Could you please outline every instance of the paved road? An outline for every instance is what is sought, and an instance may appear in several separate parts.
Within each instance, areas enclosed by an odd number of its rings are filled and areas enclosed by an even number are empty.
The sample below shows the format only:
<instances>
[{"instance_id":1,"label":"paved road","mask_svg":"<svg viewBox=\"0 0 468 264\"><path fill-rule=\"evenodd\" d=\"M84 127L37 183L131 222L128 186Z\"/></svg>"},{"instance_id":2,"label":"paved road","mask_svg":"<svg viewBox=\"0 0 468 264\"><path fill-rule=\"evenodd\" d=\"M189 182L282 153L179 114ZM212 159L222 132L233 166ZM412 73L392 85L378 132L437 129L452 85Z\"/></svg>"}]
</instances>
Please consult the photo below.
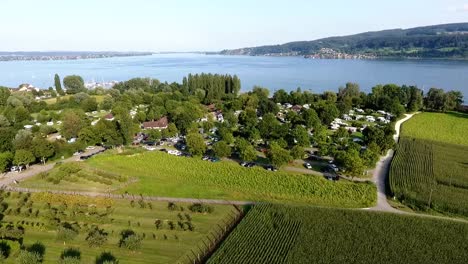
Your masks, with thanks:
<instances>
[{"instance_id":1,"label":"paved road","mask_svg":"<svg viewBox=\"0 0 468 264\"><path fill-rule=\"evenodd\" d=\"M373 181L377 187L377 205L368 210L380 211L384 211L396 213L406 213L390 206L387 201L386 186L386 182L390 168L390 164L393 158L394 152L391 148L386 155L382 157L377 164L373 174ZM397 121L395 125L395 133L393 137L397 143L400 135L401 124L413 117L415 113L412 114L406 114L404 118Z\"/></svg>"},{"instance_id":2,"label":"paved road","mask_svg":"<svg viewBox=\"0 0 468 264\"><path fill-rule=\"evenodd\" d=\"M29 168L20 172L8 172L4 174L0 178L0 187L5 186L12 184L16 181L21 181L36 175L43 172L50 170L55 166L56 162L52 162L45 165L38 164L30 166ZM104 149L101 147L97 147L92 150L87 150L79 156L73 156L67 159L62 160L62 162L68 162L79 161L81 156L83 156L99 152Z\"/></svg>"}]
</instances>

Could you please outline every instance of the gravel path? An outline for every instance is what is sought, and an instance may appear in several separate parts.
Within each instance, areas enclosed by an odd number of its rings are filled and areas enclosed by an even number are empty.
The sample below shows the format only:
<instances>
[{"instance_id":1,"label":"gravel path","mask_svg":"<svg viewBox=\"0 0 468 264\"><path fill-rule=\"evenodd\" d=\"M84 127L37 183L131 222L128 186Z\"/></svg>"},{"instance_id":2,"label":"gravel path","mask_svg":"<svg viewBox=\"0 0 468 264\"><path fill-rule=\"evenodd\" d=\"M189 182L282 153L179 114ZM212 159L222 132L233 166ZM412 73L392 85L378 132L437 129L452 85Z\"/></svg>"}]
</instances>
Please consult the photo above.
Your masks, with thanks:
<instances>
[{"instance_id":1,"label":"gravel path","mask_svg":"<svg viewBox=\"0 0 468 264\"><path fill-rule=\"evenodd\" d=\"M50 170L54 167L57 162L52 162L45 165L40 164L36 164L31 166L27 169L20 172L8 172L2 175L0 179L0 187L4 187L20 181L31 177L43 172ZM87 150L79 156L73 156L67 159L62 160L61 162L68 162L79 161L81 156L94 154L104 149L100 147L96 147L95 149L91 150Z\"/></svg>"},{"instance_id":2,"label":"gravel path","mask_svg":"<svg viewBox=\"0 0 468 264\"><path fill-rule=\"evenodd\" d=\"M391 162L394 154L394 150L390 149L385 156L381 157L375 168L372 181L377 185L377 205L371 208L366 208L370 210L380 211L384 211L396 213L406 213L391 207L388 203L387 198L386 187L386 183L389 172ZM406 114L404 118L397 121L395 125L395 133L393 137L396 143L398 142L401 127L402 123L403 123L413 117L416 113L411 114Z\"/></svg>"}]
</instances>

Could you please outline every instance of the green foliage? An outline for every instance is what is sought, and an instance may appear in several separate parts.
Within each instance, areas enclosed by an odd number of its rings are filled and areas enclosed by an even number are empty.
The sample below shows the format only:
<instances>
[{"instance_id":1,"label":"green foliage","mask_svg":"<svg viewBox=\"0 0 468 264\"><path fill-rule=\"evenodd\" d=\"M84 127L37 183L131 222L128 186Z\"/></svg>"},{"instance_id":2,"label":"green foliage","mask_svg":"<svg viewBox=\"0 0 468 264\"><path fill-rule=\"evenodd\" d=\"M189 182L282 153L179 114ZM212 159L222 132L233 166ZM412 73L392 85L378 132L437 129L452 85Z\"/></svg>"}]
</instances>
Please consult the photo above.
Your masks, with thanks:
<instances>
[{"instance_id":1,"label":"green foliage","mask_svg":"<svg viewBox=\"0 0 468 264\"><path fill-rule=\"evenodd\" d=\"M63 83L66 89L67 94L77 94L77 93L85 91L86 89L84 86L84 82L82 78L82 77L75 75L70 75L72 76L67 76L63 79Z\"/></svg>"},{"instance_id":2,"label":"green foliage","mask_svg":"<svg viewBox=\"0 0 468 264\"><path fill-rule=\"evenodd\" d=\"M74 226L70 224L65 222L60 225L57 230L57 240L64 241L70 241L75 239L79 233L78 229Z\"/></svg>"},{"instance_id":3,"label":"green foliage","mask_svg":"<svg viewBox=\"0 0 468 264\"><path fill-rule=\"evenodd\" d=\"M224 141L219 141L214 144L213 145L213 150L216 156L220 158L224 157L228 157L230 156L232 151L230 146Z\"/></svg>"},{"instance_id":4,"label":"green foliage","mask_svg":"<svg viewBox=\"0 0 468 264\"><path fill-rule=\"evenodd\" d=\"M108 233L103 230L104 229L99 229L98 227L94 227L88 234L86 238L86 240L89 246L92 247L99 247L106 243L107 241Z\"/></svg>"},{"instance_id":5,"label":"green foliage","mask_svg":"<svg viewBox=\"0 0 468 264\"><path fill-rule=\"evenodd\" d=\"M57 74L55 74L54 79L55 88L57 93L58 94L62 96L65 95L65 92L63 91L59 75Z\"/></svg>"},{"instance_id":6,"label":"green foliage","mask_svg":"<svg viewBox=\"0 0 468 264\"><path fill-rule=\"evenodd\" d=\"M220 246L207 262L208 264L229 263L357 263L369 264L376 263L388 264L397 263L433 264L446 263L460 264L465 263L468 256L468 246L465 242L468 235L468 224L459 222L418 217L358 210L349 210L263 204L254 206L241 222Z\"/></svg>"},{"instance_id":7,"label":"green foliage","mask_svg":"<svg viewBox=\"0 0 468 264\"><path fill-rule=\"evenodd\" d=\"M8 169L12 162L14 157L12 153L10 152L2 152L4 153L0 153L0 173L2 173L4 172Z\"/></svg>"},{"instance_id":8,"label":"green foliage","mask_svg":"<svg viewBox=\"0 0 468 264\"><path fill-rule=\"evenodd\" d=\"M200 156L204 154L206 150L206 145L204 141L204 139L202 135L198 133L189 133L186 138L188 150L192 155L196 156Z\"/></svg>"},{"instance_id":9,"label":"green foliage","mask_svg":"<svg viewBox=\"0 0 468 264\"><path fill-rule=\"evenodd\" d=\"M68 139L70 138L77 137L79 133L79 131L87 125L86 116L82 110L76 109L71 109L69 110L68 110L63 113L62 122L61 134L66 138Z\"/></svg>"},{"instance_id":10,"label":"green foliage","mask_svg":"<svg viewBox=\"0 0 468 264\"><path fill-rule=\"evenodd\" d=\"M42 138L36 138L32 141L32 145L31 147L32 151L36 158L40 159L45 165L45 163L46 159L54 155L55 150L53 144L47 140Z\"/></svg>"},{"instance_id":11,"label":"green foliage","mask_svg":"<svg viewBox=\"0 0 468 264\"><path fill-rule=\"evenodd\" d=\"M237 138L236 143L236 148L239 153L239 157L243 160L246 161L252 161L256 160L257 156L257 154L255 148L246 140L242 138Z\"/></svg>"},{"instance_id":12,"label":"green foliage","mask_svg":"<svg viewBox=\"0 0 468 264\"><path fill-rule=\"evenodd\" d=\"M205 204L199 203L195 203L190 206L189 205L189 210L193 211L191 212L202 213L211 213L215 210L214 209L212 206Z\"/></svg>"},{"instance_id":13,"label":"green foliage","mask_svg":"<svg viewBox=\"0 0 468 264\"><path fill-rule=\"evenodd\" d=\"M275 142L272 142L268 151L267 154L268 159L270 160L272 164L278 167L280 167L286 164L291 161L292 161L292 157L289 152L288 150L284 149Z\"/></svg>"},{"instance_id":14,"label":"green foliage","mask_svg":"<svg viewBox=\"0 0 468 264\"><path fill-rule=\"evenodd\" d=\"M21 250L17 258L17 259L16 263L21 264L38 264L42 263L42 258L39 253L35 252L25 251L27 250Z\"/></svg>"},{"instance_id":15,"label":"green foliage","mask_svg":"<svg viewBox=\"0 0 468 264\"><path fill-rule=\"evenodd\" d=\"M125 230L121 232L121 239L119 242L119 246L127 249L133 251L140 249L143 239L144 238L138 235L133 231L131 230Z\"/></svg>"},{"instance_id":16,"label":"green foliage","mask_svg":"<svg viewBox=\"0 0 468 264\"><path fill-rule=\"evenodd\" d=\"M28 150L20 149L15 152L13 163L17 165L23 165L30 166L28 165L35 161L35 158L32 152Z\"/></svg>"}]
</instances>

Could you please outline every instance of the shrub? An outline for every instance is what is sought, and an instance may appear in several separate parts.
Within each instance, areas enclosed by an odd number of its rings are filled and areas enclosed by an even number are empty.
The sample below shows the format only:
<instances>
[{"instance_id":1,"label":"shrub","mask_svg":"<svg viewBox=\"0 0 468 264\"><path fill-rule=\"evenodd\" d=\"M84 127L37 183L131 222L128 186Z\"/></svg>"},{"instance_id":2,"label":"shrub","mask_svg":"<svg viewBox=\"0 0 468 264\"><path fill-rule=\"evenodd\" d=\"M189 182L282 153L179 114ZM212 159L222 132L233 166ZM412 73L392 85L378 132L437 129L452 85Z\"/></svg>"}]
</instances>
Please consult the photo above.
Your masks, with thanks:
<instances>
[{"instance_id":1,"label":"shrub","mask_svg":"<svg viewBox=\"0 0 468 264\"><path fill-rule=\"evenodd\" d=\"M195 203L190 206L189 205L189 210L193 211L191 212L206 213L211 213L215 210L214 209L212 206L200 203Z\"/></svg>"},{"instance_id":2,"label":"shrub","mask_svg":"<svg viewBox=\"0 0 468 264\"><path fill-rule=\"evenodd\" d=\"M109 252L103 252L97 257L95 263L98 264L117 264L119 263L117 259Z\"/></svg>"},{"instance_id":3,"label":"shrub","mask_svg":"<svg viewBox=\"0 0 468 264\"><path fill-rule=\"evenodd\" d=\"M168 205L168 210L173 211L175 211L177 208L176 204L172 202L169 202Z\"/></svg>"},{"instance_id":4,"label":"shrub","mask_svg":"<svg viewBox=\"0 0 468 264\"><path fill-rule=\"evenodd\" d=\"M119 247L122 247L132 251L134 251L140 248L143 238L136 234L134 231L130 230L125 230L121 232L121 239L119 242Z\"/></svg>"},{"instance_id":5,"label":"shrub","mask_svg":"<svg viewBox=\"0 0 468 264\"><path fill-rule=\"evenodd\" d=\"M59 264L77 264L81 263L81 253L78 249L70 248L65 250L61 253L61 255L59 260Z\"/></svg>"},{"instance_id":6,"label":"shrub","mask_svg":"<svg viewBox=\"0 0 468 264\"><path fill-rule=\"evenodd\" d=\"M75 239L78 234L79 233L77 229L70 224L68 223L62 223L64 224L60 225L57 231L57 239L60 240L65 241L69 241Z\"/></svg>"},{"instance_id":7,"label":"shrub","mask_svg":"<svg viewBox=\"0 0 468 264\"><path fill-rule=\"evenodd\" d=\"M99 247L103 245L103 244L107 242L108 233L103 230L96 227L94 227L88 234L86 241L87 241L89 246L92 247Z\"/></svg>"},{"instance_id":8,"label":"shrub","mask_svg":"<svg viewBox=\"0 0 468 264\"><path fill-rule=\"evenodd\" d=\"M42 258L39 253L35 252L30 252L26 250L21 250L17 258L17 263L20 264L38 264L42 262Z\"/></svg>"}]
</instances>

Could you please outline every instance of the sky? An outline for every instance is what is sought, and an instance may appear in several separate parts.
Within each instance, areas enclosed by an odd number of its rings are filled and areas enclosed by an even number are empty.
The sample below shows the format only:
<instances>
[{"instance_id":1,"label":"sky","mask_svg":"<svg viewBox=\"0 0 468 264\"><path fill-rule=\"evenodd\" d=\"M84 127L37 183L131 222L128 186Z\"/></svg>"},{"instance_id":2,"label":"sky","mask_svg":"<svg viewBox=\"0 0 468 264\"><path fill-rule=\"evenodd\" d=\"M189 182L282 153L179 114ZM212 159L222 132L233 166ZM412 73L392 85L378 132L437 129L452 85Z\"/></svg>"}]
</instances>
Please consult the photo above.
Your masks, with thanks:
<instances>
[{"instance_id":1,"label":"sky","mask_svg":"<svg viewBox=\"0 0 468 264\"><path fill-rule=\"evenodd\" d=\"M0 0L0 51L137 51L214 51L271 44L280 44L292 41L305 40L312 40L325 37L396 28L405 28L446 23L468 22L468 0L393 0L389 1L365 0L328 0L324 1L302 0L116 0Z\"/></svg>"}]
</instances>

